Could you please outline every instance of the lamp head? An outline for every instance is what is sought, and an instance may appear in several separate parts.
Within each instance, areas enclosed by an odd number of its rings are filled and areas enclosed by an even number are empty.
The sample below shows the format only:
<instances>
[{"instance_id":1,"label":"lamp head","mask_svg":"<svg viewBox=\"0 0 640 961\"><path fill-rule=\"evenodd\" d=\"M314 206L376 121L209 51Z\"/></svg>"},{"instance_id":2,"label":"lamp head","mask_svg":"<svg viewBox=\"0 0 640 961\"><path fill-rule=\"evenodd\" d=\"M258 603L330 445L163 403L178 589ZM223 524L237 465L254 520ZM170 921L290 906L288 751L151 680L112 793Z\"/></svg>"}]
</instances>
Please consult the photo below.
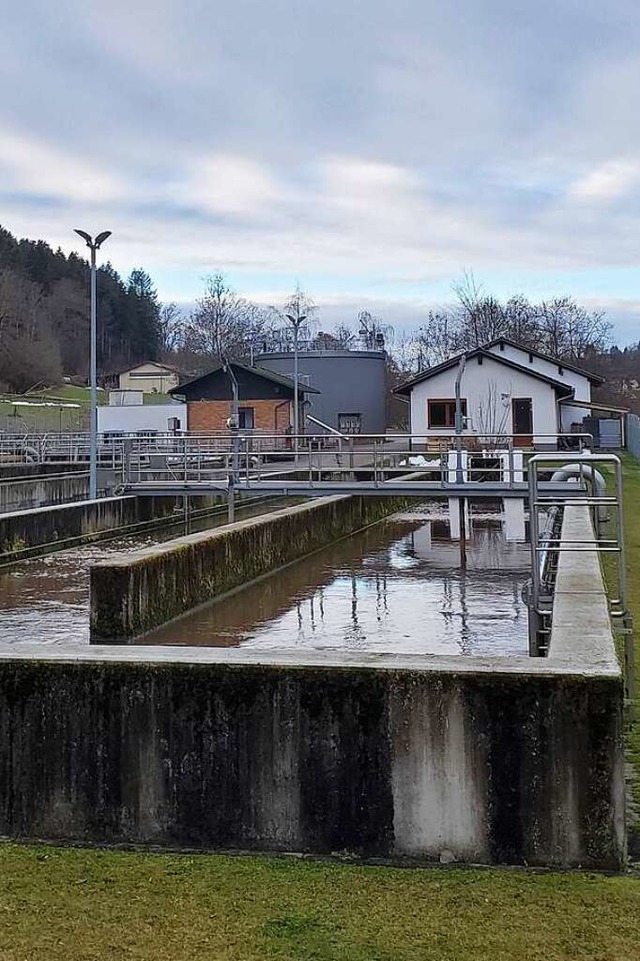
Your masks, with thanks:
<instances>
[{"instance_id":1,"label":"lamp head","mask_svg":"<svg viewBox=\"0 0 640 961\"><path fill-rule=\"evenodd\" d=\"M104 231L96 236L95 240L92 240L90 234L85 231L79 229L75 229L75 232L85 240L87 246L91 249L98 250L103 242L111 235L112 231Z\"/></svg>"},{"instance_id":2,"label":"lamp head","mask_svg":"<svg viewBox=\"0 0 640 961\"><path fill-rule=\"evenodd\" d=\"M92 239L90 235L86 232L82 230L78 229L74 229L74 233L75 232L85 240L87 246L90 247L92 246Z\"/></svg>"}]
</instances>

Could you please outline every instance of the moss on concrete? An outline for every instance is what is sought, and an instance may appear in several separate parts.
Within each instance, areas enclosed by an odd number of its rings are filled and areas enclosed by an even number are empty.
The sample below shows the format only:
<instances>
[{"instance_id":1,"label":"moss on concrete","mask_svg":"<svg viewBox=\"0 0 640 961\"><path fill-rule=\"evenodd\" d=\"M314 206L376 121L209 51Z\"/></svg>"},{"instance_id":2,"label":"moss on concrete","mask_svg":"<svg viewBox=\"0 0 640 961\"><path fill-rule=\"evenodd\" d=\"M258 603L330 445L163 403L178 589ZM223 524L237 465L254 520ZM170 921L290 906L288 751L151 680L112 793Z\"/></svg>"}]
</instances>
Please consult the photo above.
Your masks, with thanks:
<instances>
[{"instance_id":1,"label":"moss on concrete","mask_svg":"<svg viewBox=\"0 0 640 961\"><path fill-rule=\"evenodd\" d=\"M408 498L330 497L224 527L213 533L191 535L153 549L141 551L132 556L95 565L91 571L91 630L94 641L119 641L137 636L195 607L283 565L300 558L376 521L407 505Z\"/></svg>"}]
</instances>

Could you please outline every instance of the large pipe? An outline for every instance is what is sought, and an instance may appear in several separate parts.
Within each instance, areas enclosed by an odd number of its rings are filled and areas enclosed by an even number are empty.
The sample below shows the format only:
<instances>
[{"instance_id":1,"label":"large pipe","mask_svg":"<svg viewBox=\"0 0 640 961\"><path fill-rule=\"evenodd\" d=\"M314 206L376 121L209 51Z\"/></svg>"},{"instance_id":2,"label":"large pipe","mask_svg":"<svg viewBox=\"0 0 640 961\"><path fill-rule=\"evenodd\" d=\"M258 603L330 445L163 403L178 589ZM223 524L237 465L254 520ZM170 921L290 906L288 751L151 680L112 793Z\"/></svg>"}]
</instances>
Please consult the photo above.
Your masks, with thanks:
<instances>
[{"instance_id":1,"label":"large pipe","mask_svg":"<svg viewBox=\"0 0 640 961\"><path fill-rule=\"evenodd\" d=\"M598 496L605 496L606 492L606 483L602 474L589 465L580 463L565 465L554 472L551 478L551 482L557 482L567 480L576 475L583 477L585 476L592 480L597 489Z\"/></svg>"},{"instance_id":2,"label":"large pipe","mask_svg":"<svg viewBox=\"0 0 640 961\"><path fill-rule=\"evenodd\" d=\"M597 496L604 497L606 494L606 482L602 474L594 468L587 464L582 463L565 465L557 470L552 474L551 481L556 482L578 478L586 477L591 480L595 487ZM606 506L602 505L596 509L597 524L605 524L609 518L608 512Z\"/></svg>"}]
</instances>

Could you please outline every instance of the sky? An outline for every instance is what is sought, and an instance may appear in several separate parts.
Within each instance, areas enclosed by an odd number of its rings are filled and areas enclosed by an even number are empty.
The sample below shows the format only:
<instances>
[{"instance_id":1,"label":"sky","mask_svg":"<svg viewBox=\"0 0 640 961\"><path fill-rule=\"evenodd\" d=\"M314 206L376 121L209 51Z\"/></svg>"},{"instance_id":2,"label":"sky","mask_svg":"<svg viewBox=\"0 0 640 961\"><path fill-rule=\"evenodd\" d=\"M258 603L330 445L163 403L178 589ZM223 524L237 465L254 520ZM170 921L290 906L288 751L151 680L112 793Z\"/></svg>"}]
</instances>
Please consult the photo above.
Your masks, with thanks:
<instances>
[{"instance_id":1,"label":"sky","mask_svg":"<svg viewBox=\"0 0 640 961\"><path fill-rule=\"evenodd\" d=\"M81 252L72 228L114 231L102 252L123 275L140 265L152 275L162 299L190 303L202 292L204 276L220 270L241 294L265 303L280 303L298 282L315 299L325 325L352 318L363 307L402 329L418 325L428 309L452 301L451 285L469 270L487 293L502 297L521 292L534 299L568 293L587 306L606 310L620 344L640 341L640 7L637 0L539 0L534 4L505 0L120 0L95 5L82 0L23 0L3 8L0 53L0 223L15 234Z\"/></svg>"}]
</instances>

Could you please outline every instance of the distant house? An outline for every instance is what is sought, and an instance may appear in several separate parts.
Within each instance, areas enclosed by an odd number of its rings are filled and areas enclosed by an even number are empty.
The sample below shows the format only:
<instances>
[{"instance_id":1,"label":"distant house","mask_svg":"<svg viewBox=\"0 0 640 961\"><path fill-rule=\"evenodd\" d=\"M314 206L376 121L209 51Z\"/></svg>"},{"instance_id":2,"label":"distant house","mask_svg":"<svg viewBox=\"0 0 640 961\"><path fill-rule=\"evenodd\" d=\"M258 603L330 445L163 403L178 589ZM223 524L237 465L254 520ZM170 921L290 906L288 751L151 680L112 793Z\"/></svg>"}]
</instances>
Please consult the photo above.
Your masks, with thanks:
<instances>
[{"instance_id":1,"label":"distant house","mask_svg":"<svg viewBox=\"0 0 640 961\"><path fill-rule=\"evenodd\" d=\"M464 434L482 437L513 434L515 444L521 446L555 447L557 434L568 433L579 426L591 407L591 386L602 383L602 379L576 366L522 346L505 338L500 338L483 346L456 356L441 364L423 371L397 388L394 392L410 401L410 432L436 438L451 435L455 429L455 386L462 356L466 359L460 385Z\"/></svg>"},{"instance_id":2,"label":"distant house","mask_svg":"<svg viewBox=\"0 0 640 961\"><path fill-rule=\"evenodd\" d=\"M167 393L179 384L179 371L174 366L151 361L113 373L106 380L106 386L121 390L143 391L145 393Z\"/></svg>"},{"instance_id":3,"label":"distant house","mask_svg":"<svg viewBox=\"0 0 640 961\"><path fill-rule=\"evenodd\" d=\"M229 365L237 381L239 404L239 429L244 430L257 430L265 433L282 434L290 432L293 421L294 383L291 379L258 366L249 366L234 362ZM204 432L225 431L232 412L233 380L221 364L204 374L173 388L169 392L172 396L184 400L187 406L187 426L189 431ZM300 424L302 424L307 395L319 393L315 388L299 383Z\"/></svg>"}]
</instances>

